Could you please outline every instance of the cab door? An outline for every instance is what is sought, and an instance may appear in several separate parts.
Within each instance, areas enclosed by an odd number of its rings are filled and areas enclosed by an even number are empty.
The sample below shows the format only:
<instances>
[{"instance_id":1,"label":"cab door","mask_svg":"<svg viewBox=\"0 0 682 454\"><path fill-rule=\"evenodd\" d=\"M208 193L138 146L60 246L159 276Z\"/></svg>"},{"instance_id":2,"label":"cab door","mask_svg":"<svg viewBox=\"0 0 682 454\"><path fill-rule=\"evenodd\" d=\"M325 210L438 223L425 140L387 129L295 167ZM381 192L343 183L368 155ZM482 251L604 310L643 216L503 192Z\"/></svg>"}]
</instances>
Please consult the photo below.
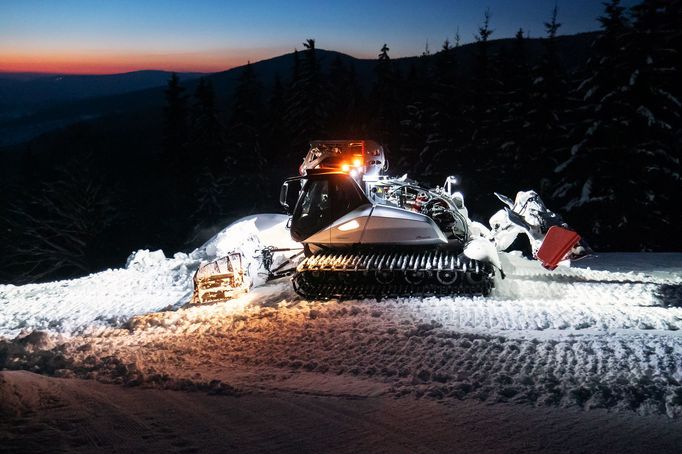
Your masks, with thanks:
<instances>
[{"instance_id":1,"label":"cab door","mask_svg":"<svg viewBox=\"0 0 682 454\"><path fill-rule=\"evenodd\" d=\"M327 246L331 244L331 227L335 222L362 205L370 205L369 201L355 182L347 173L333 173L310 176L303 189L293 214L291 225L291 234L293 239L300 242L310 242Z\"/></svg>"}]
</instances>

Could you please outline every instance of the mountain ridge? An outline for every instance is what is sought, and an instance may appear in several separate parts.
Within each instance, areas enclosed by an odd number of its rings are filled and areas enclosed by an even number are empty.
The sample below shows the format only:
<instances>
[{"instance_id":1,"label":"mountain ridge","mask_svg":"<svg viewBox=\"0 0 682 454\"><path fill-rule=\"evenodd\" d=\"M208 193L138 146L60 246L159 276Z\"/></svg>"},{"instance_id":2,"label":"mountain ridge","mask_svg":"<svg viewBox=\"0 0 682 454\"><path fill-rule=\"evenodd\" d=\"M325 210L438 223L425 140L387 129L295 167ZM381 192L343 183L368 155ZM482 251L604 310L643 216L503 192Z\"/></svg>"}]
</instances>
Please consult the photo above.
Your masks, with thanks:
<instances>
[{"instance_id":1,"label":"mountain ridge","mask_svg":"<svg viewBox=\"0 0 682 454\"><path fill-rule=\"evenodd\" d=\"M165 74L165 78L155 85L137 90L124 91L108 95L85 97L54 103L19 116L7 116L2 109L2 89L0 85L0 148L24 143L42 134L60 129L72 124L127 112L138 113L161 109L163 105L163 92L167 80L171 73L152 70L141 70L130 74L153 72ZM564 35L556 38L563 65L570 71L586 60L591 44L598 32L586 32L573 35ZM277 73L284 81L288 80L293 64L293 52L250 63L263 85L265 100ZM358 81L367 90L372 82L374 66L377 60L357 58L337 51L317 48L323 72L328 72L333 59L340 58L344 64L353 64ZM226 105L241 73L246 64L218 72L201 75L213 83L219 103ZM465 75L469 75L475 55L476 43L468 43L457 48L456 55ZM544 38L526 38L530 64L537 64L544 48ZM504 52L513 42L515 38L503 38L489 41L491 53ZM414 56L391 59L403 74L422 57ZM200 76L186 77L187 73L178 73L188 94L193 93ZM104 78L108 76L67 76L63 77ZM433 58L437 52L426 57Z\"/></svg>"}]
</instances>

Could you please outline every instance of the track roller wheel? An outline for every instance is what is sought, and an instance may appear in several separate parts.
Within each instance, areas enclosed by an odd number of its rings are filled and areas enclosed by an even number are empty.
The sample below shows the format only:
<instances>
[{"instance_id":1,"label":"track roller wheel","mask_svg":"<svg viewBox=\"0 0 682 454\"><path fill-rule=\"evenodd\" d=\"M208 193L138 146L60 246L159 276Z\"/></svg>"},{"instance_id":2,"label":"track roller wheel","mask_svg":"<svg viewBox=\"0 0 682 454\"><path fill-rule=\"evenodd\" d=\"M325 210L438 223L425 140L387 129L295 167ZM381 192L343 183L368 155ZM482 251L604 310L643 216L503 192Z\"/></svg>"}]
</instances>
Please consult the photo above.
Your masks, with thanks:
<instances>
[{"instance_id":1,"label":"track roller wheel","mask_svg":"<svg viewBox=\"0 0 682 454\"><path fill-rule=\"evenodd\" d=\"M377 270L375 273L375 279L378 284L384 285L391 284L395 279L395 273L390 270Z\"/></svg>"},{"instance_id":2,"label":"track roller wheel","mask_svg":"<svg viewBox=\"0 0 682 454\"><path fill-rule=\"evenodd\" d=\"M484 273L480 273L468 272L469 273L465 273L465 278L466 282L472 285L478 285L484 282L486 278L486 277Z\"/></svg>"},{"instance_id":3,"label":"track roller wheel","mask_svg":"<svg viewBox=\"0 0 682 454\"><path fill-rule=\"evenodd\" d=\"M443 285L451 285L456 282L459 276L458 272L454 270L441 270L436 273L436 278L439 283Z\"/></svg>"},{"instance_id":4,"label":"track roller wheel","mask_svg":"<svg viewBox=\"0 0 682 454\"><path fill-rule=\"evenodd\" d=\"M404 278L407 283L413 285L418 285L422 283L426 277L426 272L423 271L407 270L404 275Z\"/></svg>"}]
</instances>

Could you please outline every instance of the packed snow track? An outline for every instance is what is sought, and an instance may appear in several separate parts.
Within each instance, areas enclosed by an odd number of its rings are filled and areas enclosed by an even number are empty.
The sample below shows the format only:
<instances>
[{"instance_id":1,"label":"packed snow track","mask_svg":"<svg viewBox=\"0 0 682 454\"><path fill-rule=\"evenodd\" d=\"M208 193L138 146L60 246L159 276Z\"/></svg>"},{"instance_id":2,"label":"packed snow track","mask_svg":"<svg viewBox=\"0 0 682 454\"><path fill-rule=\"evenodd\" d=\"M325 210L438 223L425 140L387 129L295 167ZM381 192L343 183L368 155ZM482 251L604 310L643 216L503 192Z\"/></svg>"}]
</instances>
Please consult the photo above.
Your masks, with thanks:
<instances>
[{"instance_id":1,"label":"packed snow track","mask_svg":"<svg viewBox=\"0 0 682 454\"><path fill-rule=\"evenodd\" d=\"M489 297L412 298L310 301L297 297L287 278L267 283L255 264L249 270L256 286L250 293L231 301L205 306L188 306L192 274L202 260L211 260L239 247L246 257L254 257L263 245L287 245L286 216L263 215L236 222L195 252L166 258L162 252L139 251L131 256L125 269L110 270L75 280L23 286L0 286L0 368L33 370L55 375L95 378L102 381L178 389L205 389L213 392L236 393L275 389L335 395L366 396L370 395L419 396L442 400L469 398L540 405L618 409L680 417L682 406L682 254L602 254L571 267L550 272L516 255L503 254L503 266L508 278L499 281Z\"/></svg>"}]
</instances>

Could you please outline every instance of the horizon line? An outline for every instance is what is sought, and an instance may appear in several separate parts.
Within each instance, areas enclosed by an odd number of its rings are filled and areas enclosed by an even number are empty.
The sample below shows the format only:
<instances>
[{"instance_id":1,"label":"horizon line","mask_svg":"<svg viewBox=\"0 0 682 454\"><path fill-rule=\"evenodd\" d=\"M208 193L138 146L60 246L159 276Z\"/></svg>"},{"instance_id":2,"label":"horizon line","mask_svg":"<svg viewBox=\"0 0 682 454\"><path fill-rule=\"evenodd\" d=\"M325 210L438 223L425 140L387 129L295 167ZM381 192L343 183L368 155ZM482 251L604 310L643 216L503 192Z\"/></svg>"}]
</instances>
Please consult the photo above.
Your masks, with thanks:
<instances>
[{"instance_id":1,"label":"horizon line","mask_svg":"<svg viewBox=\"0 0 682 454\"><path fill-rule=\"evenodd\" d=\"M66 76L110 76L128 74L140 72L190 73L200 75L210 75L228 71L237 68L245 66L250 63L253 64L292 54L299 48L295 48L291 52L275 55L252 62L250 61L240 65L229 66L215 71L208 71L184 69L139 68L109 72L51 71L11 70L4 70L0 68L0 75L7 74L5 75ZM330 49L320 48L315 48L318 50L343 54L355 59L362 60L373 60L377 58L370 58L358 57L349 53ZM557 35L557 38L599 32L599 30L593 30L563 35ZM401 56L390 58L393 60L397 60L420 57L420 55ZM515 37L503 37L490 40L490 42L507 40L516 38ZM543 36L541 37L527 37L524 39L535 40L547 39ZM460 44L460 47L475 45L476 41ZM430 54L435 56L440 50Z\"/></svg>"}]
</instances>

